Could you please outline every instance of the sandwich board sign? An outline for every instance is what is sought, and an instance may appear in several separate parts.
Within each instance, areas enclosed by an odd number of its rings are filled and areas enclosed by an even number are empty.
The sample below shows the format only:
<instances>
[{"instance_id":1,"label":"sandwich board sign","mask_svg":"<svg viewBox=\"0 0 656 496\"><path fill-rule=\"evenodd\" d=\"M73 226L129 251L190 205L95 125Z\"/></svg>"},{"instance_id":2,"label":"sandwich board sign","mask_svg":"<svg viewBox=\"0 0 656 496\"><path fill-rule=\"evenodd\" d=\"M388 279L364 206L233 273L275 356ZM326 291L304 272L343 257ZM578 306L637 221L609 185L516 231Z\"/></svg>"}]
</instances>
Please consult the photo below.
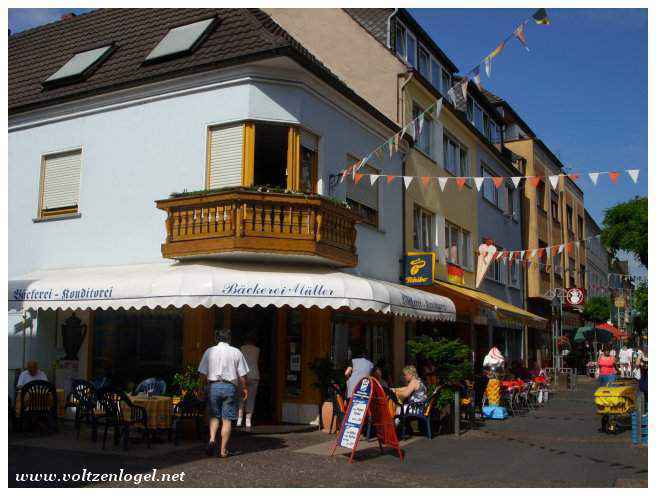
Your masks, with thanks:
<instances>
[{"instance_id":1,"label":"sandwich board sign","mask_svg":"<svg viewBox=\"0 0 656 496\"><path fill-rule=\"evenodd\" d=\"M395 427L394 421L387 407L387 397L381 385L374 377L366 376L356 386L347 408L344 419L330 454L332 456L338 446L352 451L348 462L352 462L367 418L375 428L377 439L382 453L382 445L388 445L396 450L401 460L403 460L403 455L400 449Z\"/></svg>"}]
</instances>

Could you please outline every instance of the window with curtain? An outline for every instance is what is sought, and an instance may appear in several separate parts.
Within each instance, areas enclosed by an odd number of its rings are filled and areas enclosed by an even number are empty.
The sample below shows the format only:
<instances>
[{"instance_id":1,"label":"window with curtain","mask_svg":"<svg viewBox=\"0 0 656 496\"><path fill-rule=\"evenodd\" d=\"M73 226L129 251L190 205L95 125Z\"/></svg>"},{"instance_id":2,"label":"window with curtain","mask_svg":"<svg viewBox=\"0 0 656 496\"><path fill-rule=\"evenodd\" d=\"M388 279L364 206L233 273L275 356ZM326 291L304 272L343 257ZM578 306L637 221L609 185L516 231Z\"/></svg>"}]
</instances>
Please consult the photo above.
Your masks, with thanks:
<instances>
[{"instance_id":1,"label":"window with curtain","mask_svg":"<svg viewBox=\"0 0 656 496\"><path fill-rule=\"evenodd\" d=\"M449 73L446 70L442 69L442 91L443 95L447 95L446 94L451 88L451 77Z\"/></svg>"},{"instance_id":2,"label":"window with curtain","mask_svg":"<svg viewBox=\"0 0 656 496\"><path fill-rule=\"evenodd\" d=\"M394 22L395 32L395 50L398 56L405 60L407 51L406 50L406 28L397 21Z\"/></svg>"},{"instance_id":3,"label":"window with curtain","mask_svg":"<svg viewBox=\"0 0 656 496\"><path fill-rule=\"evenodd\" d=\"M39 210L39 218L45 218L61 215L76 214L79 210L80 183L81 173L81 149L42 156Z\"/></svg>"},{"instance_id":4,"label":"window with curtain","mask_svg":"<svg viewBox=\"0 0 656 496\"><path fill-rule=\"evenodd\" d=\"M413 241L414 249L428 252L433 251L434 241L433 227L435 222L434 215L426 210L415 204L413 212Z\"/></svg>"},{"instance_id":5,"label":"window with curtain","mask_svg":"<svg viewBox=\"0 0 656 496\"><path fill-rule=\"evenodd\" d=\"M447 252L447 262L458 265L466 269L471 270L473 266L473 257L471 239L471 234L467 231L454 224L446 222L445 227L445 244Z\"/></svg>"}]
</instances>

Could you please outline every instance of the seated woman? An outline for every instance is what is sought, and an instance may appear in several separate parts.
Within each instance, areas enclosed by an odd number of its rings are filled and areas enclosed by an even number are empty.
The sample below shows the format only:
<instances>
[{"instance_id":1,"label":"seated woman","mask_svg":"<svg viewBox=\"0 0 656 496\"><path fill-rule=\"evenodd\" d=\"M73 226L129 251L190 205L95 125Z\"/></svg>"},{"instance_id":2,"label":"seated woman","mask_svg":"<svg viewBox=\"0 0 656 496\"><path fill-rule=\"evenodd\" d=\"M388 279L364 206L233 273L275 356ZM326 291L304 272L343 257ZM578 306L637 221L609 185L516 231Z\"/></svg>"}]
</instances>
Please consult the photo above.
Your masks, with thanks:
<instances>
[{"instance_id":1,"label":"seated woman","mask_svg":"<svg viewBox=\"0 0 656 496\"><path fill-rule=\"evenodd\" d=\"M406 367L401 371L407 386L392 388L398 399L406 404L406 406L411 403L423 403L427 398L427 389L425 385L418 376L416 368L411 365Z\"/></svg>"}]
</instances>

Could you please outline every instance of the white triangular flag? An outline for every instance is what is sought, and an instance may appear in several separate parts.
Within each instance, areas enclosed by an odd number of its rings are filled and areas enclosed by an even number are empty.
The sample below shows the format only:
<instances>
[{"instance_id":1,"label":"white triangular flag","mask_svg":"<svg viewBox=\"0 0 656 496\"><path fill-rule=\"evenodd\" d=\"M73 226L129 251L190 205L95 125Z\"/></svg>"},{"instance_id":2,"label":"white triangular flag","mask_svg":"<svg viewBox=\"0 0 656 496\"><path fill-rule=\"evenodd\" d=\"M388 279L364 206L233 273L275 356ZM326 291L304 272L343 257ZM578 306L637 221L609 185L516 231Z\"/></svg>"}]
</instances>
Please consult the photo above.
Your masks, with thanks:
<instances>
[{"instance_id":1,"label":"white triangular flag","mask_svg":"<svg viewBox=\"0 0 656 496\"><path fill-rule=\"evenodd\" d=\"M375 174L371 174L370 177L370 183L372 187L376 182L377 180L380 176Z\"/></svg>"},{"instance_id":2,"label":"white triangular flag","mask_svg":"<svg viewBox=\"0 0 656 496\"><path fill-rule=\"evenodd\" d=\"M482 184L483 184L484 177L474 177L474 182L476 186L477 191L479 191L480 192Z\"/></svg>"},{"instance_id":3,"label":"white triangular flag","mask_svg":"<svg viewBox=\"0 0 656 496\"><path fill-rule=\"evenodd\" d=\"M519 177L511 177L512 182L515 188L517 189L522 178L521 176Z\"/></svg>"},{"instance_id":4,"label":"white triangular flag","mask_svg":"<svg viewBox=\"0 0 656 496\"><path fill-rule=\"evenodd\" d=\"M532 257L534 258L536 255L538 251L539 250L536 249L532 250L531 258Z\"/></svg>"},{"instance_id":5,"label":"white triangular flag","mask_svg":"<svg viewBox=\"0 0 656 496\"><path fill-rule=\"evenodd\" d=\"M600 173L596 172L592 172L594 173L589 173L589 176L593 184L596 186Z\"/></svg>"},{"instance_id":6,"label":"white triangular flag","mask_svg":"<svg viewBox=\"0 0 656 496\"><path fill-rule=\"evenodd\" d=\"M357 171L358 170L364 166L368 161L370 159L371 155L369 155L363 159L359 164L357 167Z\"/></svg>"},{"instance_id":7,"label":"white triangular flag","mask_svg":"<svg viewBox=\"0 0 656 496\"><path fill-rule=\"evenodd\" d=\"M556 190L557 190L559 180L560 176L558 175L550 175L549 178L551 184L553 189Z\"/></svg>"},{"instance_id":8,"label":"white triangular flag","mask_svg":"<svg viewBox=\"0 0 656 496\"><path fill-rule=\"evenodd\" d=\"M491 59L489 56L484 59L484 65L486 74L489 79L491 76Z\"/></svg>"},{"instance_id":9,"label":"white triangular flag","mask_svg":"<svg viewBox=\"0 0 656 496\"><path fill-rule=\"evenodd\" d=\"M403 176L403 179L406 190L410 185L413 179L413 176Z\"/></svg>"},{"instance_id":10,"label":"white triangular flag","mask_svg":"<svg viewBox=\"0 0 656 496\"><path fill-rule=\"evenodd\" d=\"M639 169L635 169L633 170L626 170L626 171L630 176L634 183L637 183L638 178L640 170Z\"/></svg>"},{"instance_id":11,"label":"white triangular flag","mask_svg":"<svg viewBox=\"0 0 656 496\"><path fill-rule=\"evenodd\" d=\"M418 122L418 134L421 134L424 123L424 113L423 113L419 115Z\"/></svg>"},{"instance_id":12,"label":"white triangular flag","mask_svg":"<svg viewBox=\"0 0 656 496\"><path fill-rule=\"evenodd\" d=\"M439 118L442 109L443 103L443 99L441 98L436 102L435 107L435 112L434 117L435 119Z\"/></svg>"},{"instance_id":13,"label":"white triangular flag","mask_svg":"<svg viewBox=\"0 0 656 496\"><path fill-rule=\"evenodd\" d=\"M564 248L564 244L560 244L558 250L558 254L561 254L562 253Z\"/></svg>"},{"instance_id":14,"label":"white triangular flag","mask_svg":"<svg viewBox=\"0 0 656 496\"><path fill-rule=\"evenodd\" d=\"M438 177L438 182L440 186L442 192L444 191L448 178L449 177Z\"/></svg>"},{"instance_id":15,"label":"white triangular flag","mask_svg":"<svg viewBox=\"0 0 656 496\"><path fill-rule=\"evenodd\" d=\"M524 259L525 251L526 250L521 250L520 253L520 260L523 260Z\"/></svg>"}]
</instances>

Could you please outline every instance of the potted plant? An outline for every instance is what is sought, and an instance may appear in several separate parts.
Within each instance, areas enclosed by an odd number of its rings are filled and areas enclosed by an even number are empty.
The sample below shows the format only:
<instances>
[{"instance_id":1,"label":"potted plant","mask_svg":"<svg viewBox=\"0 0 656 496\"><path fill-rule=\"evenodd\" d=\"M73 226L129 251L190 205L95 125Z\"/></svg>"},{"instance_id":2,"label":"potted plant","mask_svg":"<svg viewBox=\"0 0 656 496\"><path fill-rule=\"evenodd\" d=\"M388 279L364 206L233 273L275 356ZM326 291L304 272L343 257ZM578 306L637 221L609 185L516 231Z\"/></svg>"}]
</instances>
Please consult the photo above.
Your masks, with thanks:
<instances>
[{"instance_id":1,"label":"potted plant","mask_svg":"<svg viewBox=\"0 0 656 496\"><path fill-rule=\"evenodd\" d=\"M443 338L433 339L427 336L423 336L408 342L409 355L414 361L421 360L428 361L434 366L438 384L441 390L436 399L435 407L439 414L439 420L442 425L452 416L452 407L455 392L459 390L464 380L472 378L471 349L458 339L447 339ZM433 391L435 387L429 387L429 394ZM420 375L424 372L418 369Z\"/></svg>"},{"instance_id":2,"label":"potted plant","mask_svg":"<svg viewBox=\"0 0 656 496\"><path fill-rule=\"evenodd\" d=\"M333 406L330 400L331 396L330 389L335 382L336 376L336 370L332 361L327 357L317 358L313 361L309 363L309 367L316 377L316 381L311 385L319 391L320 395L319 413L320 429L325 432L329 432L333 415Z\"/></svg>"},{"instance_id":3,"label":"potted plant","mask_svg":"<svg viewBox=\"0 0 656 496\"><path fill-rule=\"evenodd\" d=\"M176 403L189 392L198 390L201 386L201 382L199 374L193 366L189 365L180 372L174 374L172 381L172 385L177 387L180 392L180 398L173 397L173 403Z\"/></svg>"}]
</instances>

